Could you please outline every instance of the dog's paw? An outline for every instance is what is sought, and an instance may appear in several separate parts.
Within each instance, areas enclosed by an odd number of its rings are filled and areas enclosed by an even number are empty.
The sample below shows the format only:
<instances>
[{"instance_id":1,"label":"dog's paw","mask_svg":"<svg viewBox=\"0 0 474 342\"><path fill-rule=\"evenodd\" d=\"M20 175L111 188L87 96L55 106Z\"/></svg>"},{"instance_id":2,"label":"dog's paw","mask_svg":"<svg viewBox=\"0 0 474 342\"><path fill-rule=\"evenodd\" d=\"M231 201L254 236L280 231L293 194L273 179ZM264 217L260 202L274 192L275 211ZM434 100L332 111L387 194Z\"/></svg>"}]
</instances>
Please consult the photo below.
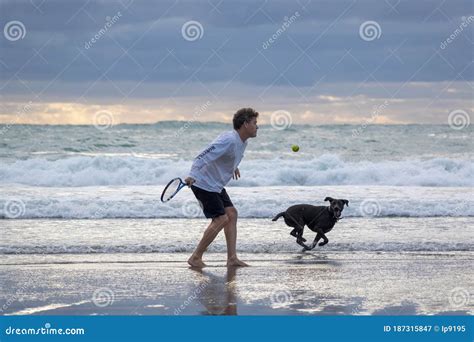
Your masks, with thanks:
<instances>
[{"instance_id":1,"label":"dog's paw","mask_svg":"<svg viewBox=\"0 0 474 342\"><path fill-rule=\"evenodd\" d=\"M319 243L319 246L323 246L327 244L329 242L323 242Z\"/></svg>"}]
</instances>

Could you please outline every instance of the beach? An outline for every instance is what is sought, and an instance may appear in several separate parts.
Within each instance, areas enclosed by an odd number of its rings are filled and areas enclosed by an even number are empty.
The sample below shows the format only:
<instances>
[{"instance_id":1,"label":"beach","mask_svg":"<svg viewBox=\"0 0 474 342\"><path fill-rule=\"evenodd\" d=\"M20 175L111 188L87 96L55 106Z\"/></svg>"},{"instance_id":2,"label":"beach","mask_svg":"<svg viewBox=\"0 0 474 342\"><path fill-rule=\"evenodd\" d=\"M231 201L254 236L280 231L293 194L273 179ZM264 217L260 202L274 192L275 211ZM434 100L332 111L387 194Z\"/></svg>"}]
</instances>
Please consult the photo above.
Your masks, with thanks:
<instances>
[{"instance_id":1,"label":"beach","mask_svg":"<svg viewBox=\"0 0 474 342\"><path fill-rule=\"evenodd\" d=\"M473 313L474 205L474 175L472 127L457 131L446 125L371 125L361 129L355 125L294 125L282 131L262 124L257 138L250 141L239 169L242 177L229 183L226 189L239 213L237 247L239 257L250 264L250 268L226 269L226 241L222 232L203 256L208 265L201 273L188 267L187 262L208 223L191 191L185 187L171 202L163 203L158 199L164 187L173 177L187 177L194 157L218 134L232 128L227 124L199 122L183 128L183 122L174 121L147 125L114 125L103 131L93 126L14 125L5 130L0 148L0 221L2 232L0 240L0 307L2 315L283 315L465 315ZM304 253L282 220L271 222L274 216L294 204L327 205L326 196L349 200L341 219L327 235L329 244ZM315 234L306 228L304 236L310 244ZM291 145L296 143L301 147L298 153L292 152Z\"/></svg>"},{"instance_id":2,"label":"beach","mask_svg":"<svg viewBox=\"0 0 474 342\"><path fill-rule=\"evenodd\" d=\"M222 1L113 1L83 0L66 2L2 0L3 36L0 60L0 289L0 342L33 338L47 341L60 338L90 341L271 341L387 341L474 342L474 98L473 1Z\"/></svg>"},{"instance_id":3,"label":"beach","mask_svg":"<svg viewBox=\"0 0 474 342\"><path fill-rule=\"evenodd\" d=\"M16 253L3 251L0 273L2 289L0 306L4 315L271 315L464 315L474 313L474 306L468 295L474 284L472 275L473 245L472 218L415 218L411 219L383 218L376 219L354 218L340 221L328 236L330 244L305 253L290 237L285 224L262 219L241 219L239 223L240 257L252 266L245 268L226 268L225 239L220 235L204 256L208 266L200 271L189 268L186 261L207 221L203 219L71 220L4 220L4 238L17 248ZM43 234L54 230L56 234ZM165 239L175 240L174 244Z\"/></svg>"}]
</instances>

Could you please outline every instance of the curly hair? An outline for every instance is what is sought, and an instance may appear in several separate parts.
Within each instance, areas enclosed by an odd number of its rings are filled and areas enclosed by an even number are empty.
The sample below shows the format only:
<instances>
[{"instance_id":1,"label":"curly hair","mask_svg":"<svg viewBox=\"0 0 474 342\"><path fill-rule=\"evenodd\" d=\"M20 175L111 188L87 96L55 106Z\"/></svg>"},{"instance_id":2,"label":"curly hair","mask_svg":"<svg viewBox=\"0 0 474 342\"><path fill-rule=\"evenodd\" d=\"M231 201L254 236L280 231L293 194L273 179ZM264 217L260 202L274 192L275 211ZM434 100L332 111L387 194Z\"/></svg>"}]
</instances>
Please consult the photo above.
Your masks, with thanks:
<instances>
[{"instance_id":1,"label":"curly hair","mask_svg":"<svg viewBox=\"0 0 474 342\"><path fill-rule=\"evenodd\" d=\"M238 130L245 123L243 122L248 122L253 118L257 118L259 114L258 112L251 108L241 108L234 114L233 119L233 126L235 130Z\"/></svg>"}]
</instances>

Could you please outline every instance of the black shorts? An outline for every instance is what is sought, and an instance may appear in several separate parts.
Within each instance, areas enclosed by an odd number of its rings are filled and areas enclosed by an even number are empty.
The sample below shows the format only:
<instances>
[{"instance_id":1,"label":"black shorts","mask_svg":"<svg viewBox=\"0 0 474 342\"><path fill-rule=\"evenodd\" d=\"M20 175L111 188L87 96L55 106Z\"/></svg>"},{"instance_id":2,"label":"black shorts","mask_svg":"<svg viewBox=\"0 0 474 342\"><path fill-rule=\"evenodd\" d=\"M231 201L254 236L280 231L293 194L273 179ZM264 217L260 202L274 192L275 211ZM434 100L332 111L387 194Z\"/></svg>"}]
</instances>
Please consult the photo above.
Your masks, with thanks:
<instances>
[{"instance_id":1,"label":"black shorts","mask_svg":"<svg viewBox=\"0 0 474 342\"><path fill-rule=\"evenodd\" d=\"M220 193L214 192L210 192L197 187L193 185L191 188L195 196L200 203L206 218L213 218L224 215L226 207L233 207L233 204L224 188Z\"/></svg>"}]
</instances>

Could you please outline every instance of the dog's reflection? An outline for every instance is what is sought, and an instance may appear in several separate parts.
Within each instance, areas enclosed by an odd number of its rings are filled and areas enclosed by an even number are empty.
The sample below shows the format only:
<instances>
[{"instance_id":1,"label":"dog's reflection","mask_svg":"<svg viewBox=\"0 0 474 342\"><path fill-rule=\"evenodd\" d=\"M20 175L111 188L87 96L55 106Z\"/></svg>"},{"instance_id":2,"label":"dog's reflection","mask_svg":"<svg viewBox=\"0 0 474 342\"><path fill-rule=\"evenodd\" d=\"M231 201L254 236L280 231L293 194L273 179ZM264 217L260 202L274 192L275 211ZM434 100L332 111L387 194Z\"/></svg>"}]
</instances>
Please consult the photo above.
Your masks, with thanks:
<instances>
[{"instance_id":1,"label":"dog's reflection","mask_svg":"<svg viewBox=\"0 0 474 342\"><path fill-rule=\"evenodd\" d=\"M202 314L207 315L237 315L236 287L235 282L236 271L237 267L228 267L225 276L218 276L208 271L201 269L191 269L200 275L199 286L202 290L198 298L201 303L206 309Z\"/></svg>"},{"instance_id":2,"label":"dog's reflection","mask_svg":"<svg viewBox=\"0 0 474 342\"><path fill-rule=\"evenodd\" d=\"M286 263L293 264L314 264L312 265L318 264L325 265L323 264L334 266L341 266L341 263L336 260L331 260L328 256L315 253L314 254L310 253L307 253L304 249L300 254L297 255L293 258L286 261Z\"/></svg>"}]
</instances>

